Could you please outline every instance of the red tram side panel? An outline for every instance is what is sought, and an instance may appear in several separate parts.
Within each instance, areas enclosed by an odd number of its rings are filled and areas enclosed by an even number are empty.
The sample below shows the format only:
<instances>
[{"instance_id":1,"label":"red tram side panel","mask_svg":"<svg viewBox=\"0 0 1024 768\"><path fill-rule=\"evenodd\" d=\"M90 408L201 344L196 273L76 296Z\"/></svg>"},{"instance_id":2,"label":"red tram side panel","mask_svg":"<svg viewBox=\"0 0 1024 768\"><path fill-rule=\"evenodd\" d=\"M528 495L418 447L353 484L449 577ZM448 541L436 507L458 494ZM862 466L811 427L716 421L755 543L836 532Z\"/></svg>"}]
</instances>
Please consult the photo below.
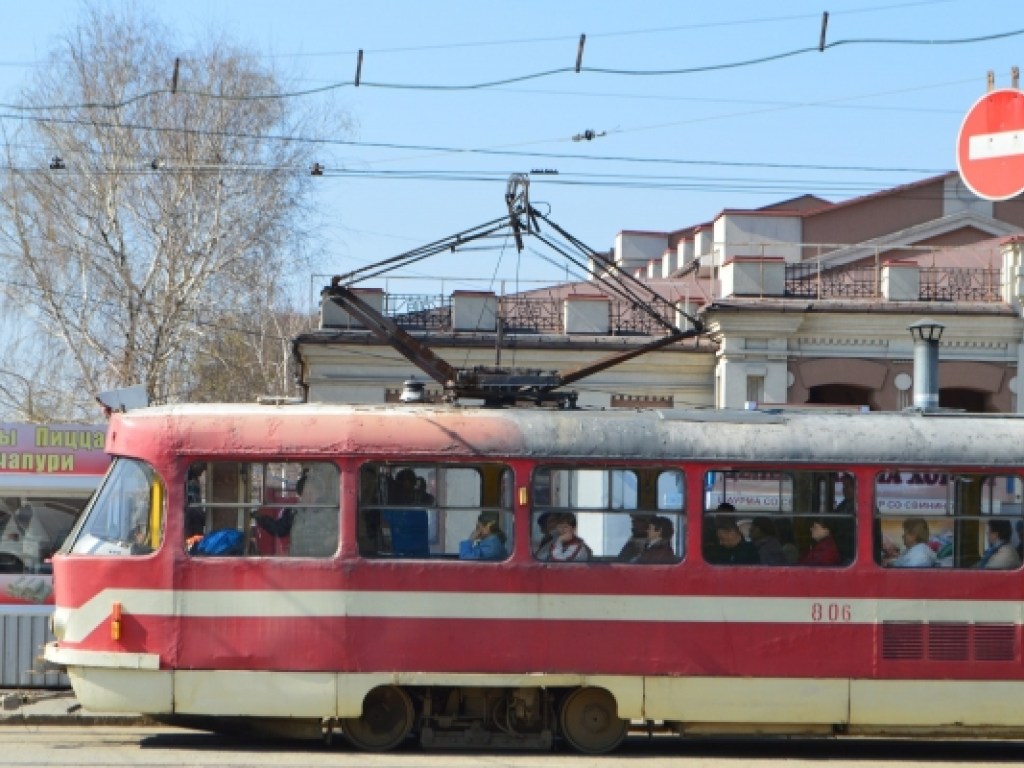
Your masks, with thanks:
<instances>
[{"instance_id":1,"label":"red tram side panel","mask_svg":"<svg viewBox=\"0 0 1024 768\"><path fill-rule=\"evenodd\" d=\"M179 406L130 412L112 419L107 446L120 462L54 563L57 609L47 659L65 666L85 707L179 716L272 719L314 732L337 728L362 749L388 749L415 735L426 746L544 747L560 736L582 752L605 752L621 742L631 720L659 721L681 733L1011 733L1024 732L1024 714L1014 704L1022 687L1020 571L986 569L1004 526L1021 518L1024 419L910 415L525 412L426 407L311 406ZM891 567L881 544L909 520L930 523L929 568ZM791 529L791 560L735 562L739 551L752 558L756 525ZM844 530L844 559L826 567L799 562L827 529ZM619 545L646 525L648 541L669 547L674 561L648 565ZM543 552L542 534L587 543L587 560L559 562ZM202 554L195 547L222 530L233 549ZM901 479L929 487L915 495L885 487ZM473 561L488 536L504 556ZM733 527L742 531L739 544L729 547Z\"/></svg>"}]
</instances>

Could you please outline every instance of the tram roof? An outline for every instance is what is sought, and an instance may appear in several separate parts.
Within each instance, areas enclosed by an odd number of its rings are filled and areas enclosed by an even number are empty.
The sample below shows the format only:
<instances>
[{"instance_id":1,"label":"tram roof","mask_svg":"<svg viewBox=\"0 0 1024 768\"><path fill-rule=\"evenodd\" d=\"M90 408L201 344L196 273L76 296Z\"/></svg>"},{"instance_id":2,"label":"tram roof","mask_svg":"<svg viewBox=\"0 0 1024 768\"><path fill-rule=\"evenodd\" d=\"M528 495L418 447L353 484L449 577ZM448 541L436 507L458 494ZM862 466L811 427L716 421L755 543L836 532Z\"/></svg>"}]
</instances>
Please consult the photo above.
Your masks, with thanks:
<instances>
[{"instance_id":1,"label":"tram roof","mask_svg":"<svg viewBox=\"0 0 1024 768\"><path fill-rule=\"evenodd\" d=\"M189 456L265 455L314 456L362 455L391 460L454 457L517 457L657 461L710 460L743 463L945 464L967 466L1024 466L1024 418L1015 415L905 412L866 413L722 410L604 410L504 409L437 405L247 404L190 404L146 408L112 415L106 450L111 454L153 458L178 454Z\"/></svg>"}]
</instances>

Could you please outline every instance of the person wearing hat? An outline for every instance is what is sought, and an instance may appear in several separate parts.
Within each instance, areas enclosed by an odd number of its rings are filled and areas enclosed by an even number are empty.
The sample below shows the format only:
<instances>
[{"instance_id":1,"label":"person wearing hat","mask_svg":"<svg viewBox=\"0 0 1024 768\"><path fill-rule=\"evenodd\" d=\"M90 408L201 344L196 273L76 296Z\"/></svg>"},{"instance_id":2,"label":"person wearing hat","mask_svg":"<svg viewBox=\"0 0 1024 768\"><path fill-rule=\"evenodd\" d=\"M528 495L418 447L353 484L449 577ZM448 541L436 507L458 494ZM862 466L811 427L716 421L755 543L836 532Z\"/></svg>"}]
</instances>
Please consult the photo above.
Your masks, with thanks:
<instances>
[{"instance_id":1,"label":"person wearing hat","mask_svg":"<svg viewBox=\"0 0 1024 768\"><path fill-rule=\"evenodd\" d=\"M469 538L460 542L459 549L459 558L465 560L504 560L507 556L507 551L505 547L506 535L500 528L498 512L482 512L478 517L476 525Z\"/></svg>"},{"instance_id":2,"label":"person wearing hat","mask_svg":"<svg viewBox=\"0 0 1024 768\"><path fill-rule=\"evenodd\" d=\"M643 552L648 543L648 527L655 516L642 514L632 514L631 519L631 537L625 543L617 557L618 562L635 562Z\"/></svg>"}]
</instances>

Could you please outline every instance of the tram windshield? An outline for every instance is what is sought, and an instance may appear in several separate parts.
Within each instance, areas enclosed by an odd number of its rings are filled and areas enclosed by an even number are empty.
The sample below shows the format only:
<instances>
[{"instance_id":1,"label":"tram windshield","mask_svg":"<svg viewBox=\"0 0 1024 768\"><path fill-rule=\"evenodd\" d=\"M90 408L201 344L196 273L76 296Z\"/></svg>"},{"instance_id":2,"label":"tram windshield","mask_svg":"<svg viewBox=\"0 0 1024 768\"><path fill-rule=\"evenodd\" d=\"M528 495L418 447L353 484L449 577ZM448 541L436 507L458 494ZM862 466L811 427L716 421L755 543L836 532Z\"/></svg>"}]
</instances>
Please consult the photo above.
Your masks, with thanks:
<instances>
[{"instance_id":1,"label":"tram windshield","mask_svg":"<svg viewBox=\"0 0 1024 768\"><path fill-rule=\"evenodd\" d=\"M164 518L164 486L151 466L141 461L121 458L116 460L90 505L86 509L65 545L65 551L77 554L104 555L142 555L151 553L158 547L163 534Z\"/></svg>"}]
</instances>

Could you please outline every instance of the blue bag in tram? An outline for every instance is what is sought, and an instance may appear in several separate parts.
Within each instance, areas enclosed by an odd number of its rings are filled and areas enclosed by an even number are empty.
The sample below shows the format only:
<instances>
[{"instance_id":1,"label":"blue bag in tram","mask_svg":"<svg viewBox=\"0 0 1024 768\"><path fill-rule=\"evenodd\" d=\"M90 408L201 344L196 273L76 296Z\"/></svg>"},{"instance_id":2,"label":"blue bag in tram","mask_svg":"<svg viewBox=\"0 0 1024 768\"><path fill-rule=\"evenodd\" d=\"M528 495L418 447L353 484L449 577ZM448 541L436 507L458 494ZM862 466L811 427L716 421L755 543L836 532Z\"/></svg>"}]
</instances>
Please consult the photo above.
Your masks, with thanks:
<instances>
[{"instance_id":1,"label":"blue bag in tram","mask_svg":"<svg viewBox=\"0 0 1024 768\"><path fill-rule=\"evenodd\" d=\"M195 546L193 551L193 555L222 556L236 556L244 554L244 538L243 533L235 529L220 529L211 532L203 537Z\"/></svg>"}]
</instances>

